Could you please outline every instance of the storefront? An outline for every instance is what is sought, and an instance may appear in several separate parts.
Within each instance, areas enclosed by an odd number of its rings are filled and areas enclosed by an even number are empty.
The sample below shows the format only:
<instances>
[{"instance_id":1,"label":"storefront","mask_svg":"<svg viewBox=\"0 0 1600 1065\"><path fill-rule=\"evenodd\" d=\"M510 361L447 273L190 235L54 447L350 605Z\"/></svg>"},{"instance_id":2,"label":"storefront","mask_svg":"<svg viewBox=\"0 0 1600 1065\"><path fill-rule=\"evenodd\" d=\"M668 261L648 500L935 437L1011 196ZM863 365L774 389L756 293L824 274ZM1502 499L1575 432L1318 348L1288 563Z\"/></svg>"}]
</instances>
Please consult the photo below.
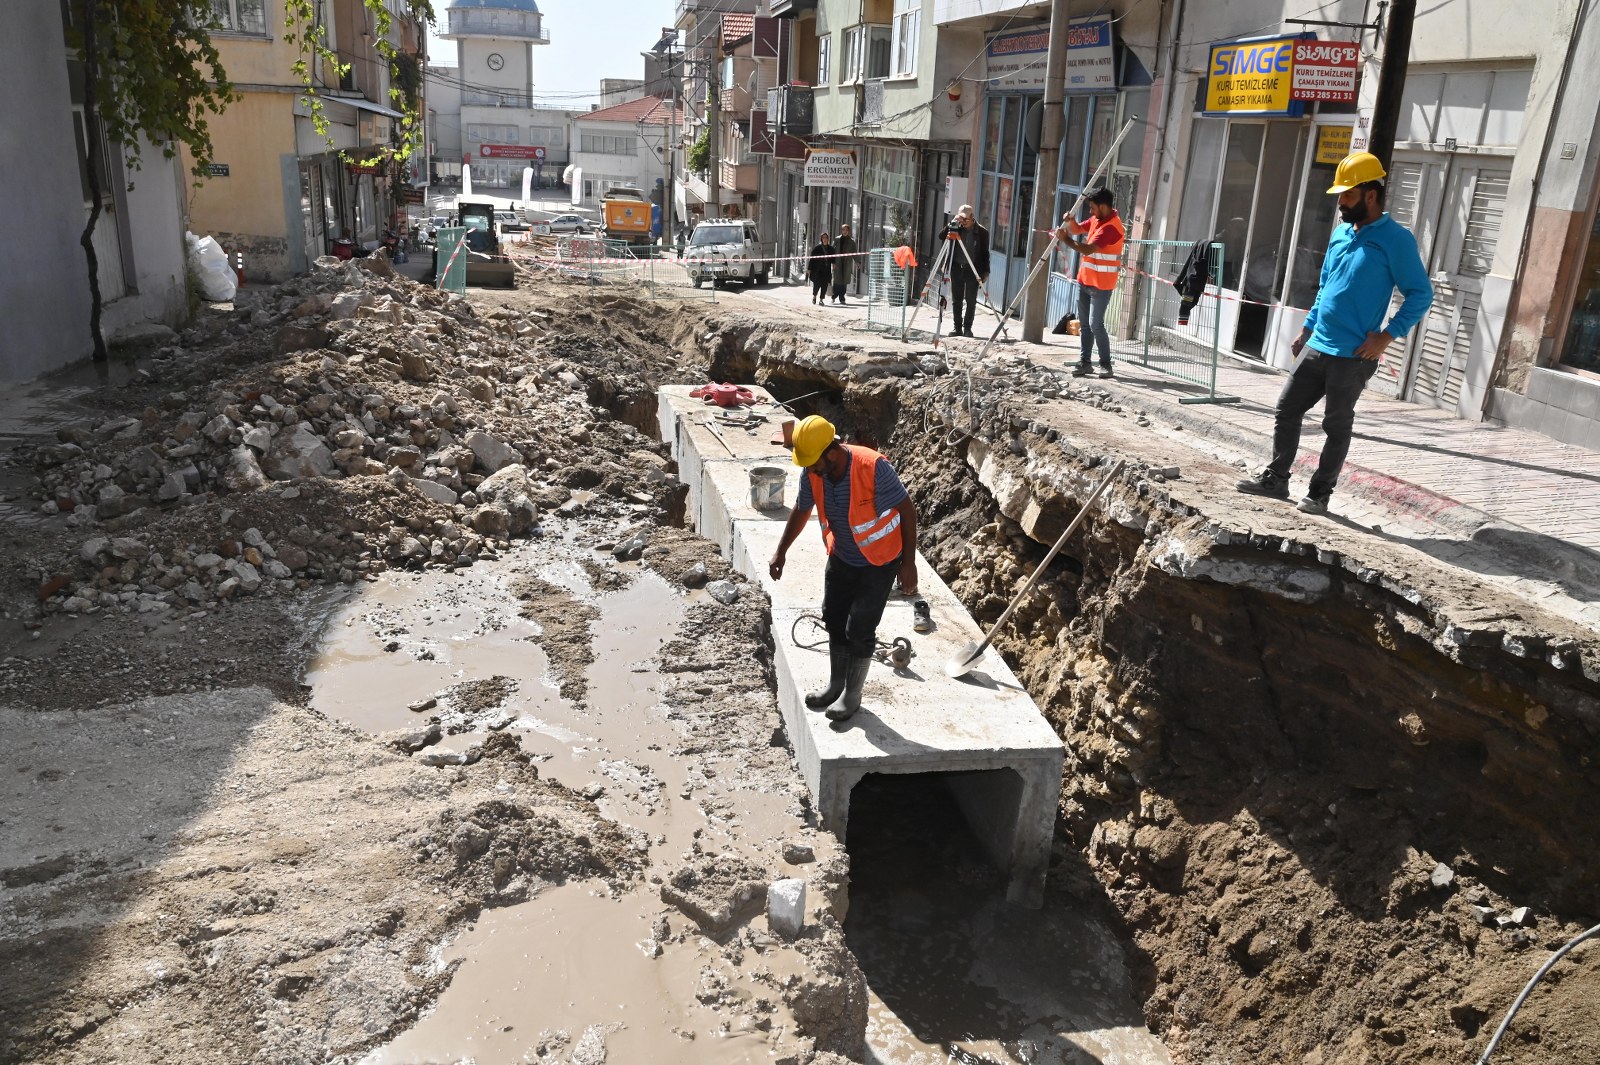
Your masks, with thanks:
<instances>
[{"instance_id":1,"label":"storefront","mask_svg":"<svg viewBox=\"0 0 1600 1065\"><path fill-rule=\"evenodd\" d=\"M864 162L862 174L861 216L857 244L862 252L914 243L916 235L916 217L915 204L918 151L912 148L897 148L868 144L863 150Z\"/></svg>"},{"instance_id":2,"label":"storefront","mask_svg":"<svg viewBox=\"0 0 1600 1065\"><path fill-rule=\"evenodd\" d=\"M1126 115L1146 115L1151 77L1132 51L1115 43L1110 18L1073 19L1068 52L1067 98L1064 105L1064 133L1056 180L1055 206L1050 220L1031 220L1037 164L1037 143L1042 120L1045 61L1050 41L1047 26L990 36L986 49L988 90L985 97L975 204L980 222L989 230L991 242L990 297L1001 306L1013 299L1028 271L1031 230L1056 219L1071 204L1112 143ZM1120 147L1108 180L1120 211L1128 216L1135 201L1144 125L1139 123ZM1052 265L1065 279L1076 266L1069 255Z\"/></svg>"}]
</instances>

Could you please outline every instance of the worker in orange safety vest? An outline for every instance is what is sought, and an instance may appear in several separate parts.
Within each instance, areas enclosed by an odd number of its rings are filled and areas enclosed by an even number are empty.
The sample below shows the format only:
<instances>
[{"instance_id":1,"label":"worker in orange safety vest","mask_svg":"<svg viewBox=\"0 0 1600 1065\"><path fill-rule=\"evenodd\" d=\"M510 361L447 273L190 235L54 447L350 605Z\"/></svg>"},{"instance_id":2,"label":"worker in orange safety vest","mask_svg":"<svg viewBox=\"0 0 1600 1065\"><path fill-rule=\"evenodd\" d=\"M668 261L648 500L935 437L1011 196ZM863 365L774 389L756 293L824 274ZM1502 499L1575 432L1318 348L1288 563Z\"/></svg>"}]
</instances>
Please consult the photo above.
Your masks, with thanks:
<instances>
[{"instance_id":1,"label":"worker in orange safety vest","mask_svg":"<svg viewBox=\"0 0 1600 1065\"><path fill-rule=\"evenodd\" d=\"M768 565L772 580L782 579L787 551L816 509L827 553L822 613L829 640L830 679L825 689L805 695L806 705L836 721L848 720L860 707L862 691L876 646L876 631L896 576L903 595L916 595L916 510L892 465L881 454L867 447L839 443L833 424L814 414L800 421L792 433L792 461L806 470L780 542Z\"/></svg>"},{"instance_id":2,"label":"worker in orange safety vest","mask_svg":"<svg viewBox=\"0 0 1600 1065\"><path fill-rule=\"evenodd\" d=\"M1086 376L1092 371L1094 346L1099 345L1100 378L1113 377L1109 336L1105 326L1106 311L1119 278L1120 262L1125 242L1125 228L1114 206L1114 197L1109 189L1100 187L1087 195L1091 215L1081 223L1066 214L1056 234L1057 240L1081 253L1081 260L1077 275L1079 289L1078 308L1081 355L1073 376Z\"/></svg>"}]
</instances>

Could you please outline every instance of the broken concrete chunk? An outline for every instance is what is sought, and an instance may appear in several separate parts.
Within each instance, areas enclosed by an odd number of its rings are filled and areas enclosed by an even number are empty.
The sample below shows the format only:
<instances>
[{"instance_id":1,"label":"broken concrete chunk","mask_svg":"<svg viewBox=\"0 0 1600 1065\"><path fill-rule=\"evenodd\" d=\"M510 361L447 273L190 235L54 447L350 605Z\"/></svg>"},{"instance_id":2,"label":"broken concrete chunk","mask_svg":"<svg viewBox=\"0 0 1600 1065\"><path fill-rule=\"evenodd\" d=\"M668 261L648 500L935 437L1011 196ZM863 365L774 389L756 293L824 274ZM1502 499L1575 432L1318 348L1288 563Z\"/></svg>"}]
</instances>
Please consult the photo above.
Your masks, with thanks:
<instances>
[{"instance_id":1,"label":"broken concrete chunk","mask_svg":"<svg viewBox=\"0 0 1600 1065\"><path fill-rule=\"evenodd\" d=\"M431 723L420 728L402 729L384 733L380 738L386 744L407 753L415 752L439 742L442 737L442 731L439 723Z\"/></svg>"},{"instance_id":2,"label":"broken concrete chunk","mask_svg":"<svg viewBox=\"0 0 1600 1065\"><path fill-rule=\"evenodd\" d=\"M708 572L704 562L696 562L685 570L680 579L681 583L686 587L693 589L703 587L708 581Z\"/></svg>"},{"instance_id":3,"label":"broken concrete chunk","mask_svg":"<svg viewBox=\"0 0 1600 1065\"><path fill-rule=\"evenodd\" d=\"M423 496L435 502L448 506L454 505L458 498L456 493L447 486L426 478L418 478L410 481L411 485Z\"/></svg>"},{"instance_id":4,"label":"broken concrete chunk","mask_svg":"<svg viewBox=\"0 0 1600 1065\"><path fill-rule=\"evenodd\" d=\"M803 929L806 893L806 881L799 879L783 879L770 884L767 893L767 912L769 927L772 931L789 939L797 937Z\"/></svg>"},{"instance_id":5,"label":"broken concrete chunk","mask_svg":"<svg viewBox=\"0 0 1600 1065\"><path fill-rule=\"evenodd\" d=\"M1450 867L1441 862L1435 866L1430 876L1431 885L1436 889L1448 888L1453 882L1455 878L1455 873Z\"/></svg>"},{"instance_id":6,"label":"broken concrete chunk","mask_svg":"<svg viewBox=\"0 0 1600 1065\"><path fill-rule=\"evenodd\" d=\"M434 697L428 697L415 701L408 705L408 710L415 712L424 712L437 706L437 699Z\"/></svg>"},{"instance_id":7,"label":"broken concrete chunk","mask_svg":"<svg viewBox=\"0 0 1600 1065\"><path fill-rule=\"evenodd\" d=\"M813 847L809 844L786 842L783 847L783 860L789 864L803 864L813 862L815 858Z\"/></svg>"},{"instance_id":8,"label":"broken concrete chunk","mask_svg":"<svg viewBox=\"0 0 1600 1065\"><path fill-rule=\"evenodd\" d=\"M292 430L278 434L274 439L263 466L264 472L276 480L297 480L314 477L325 477L334 471L335 466L331 452L319 436L305 423L299 423Z\"/></svg>"},{"instance_id":9,"label":"broken concrete chunk","mask_svg":"<svg viewBox=\"0 0 1600 1065\"><path fill-rule=\"evenodd\" d=\"M739 587L729 580L720 580L709 583L706 588L709 594L720 603L724 605L733 605L739 598Z\"/></svg>"},{"instance_id":10,"label":"broken concrete chunk","mask_svg":"<svg viewBox=\"0 0 1600 1065\"><path fill-rule=\"evenodd\" d=\"M1518 927L1532 927L1535 923L1530 906L1521 906L1513 909L1509 915L1511 923Z\"/></svg>"},{"instance_id":11,"label":"broken concrete chunk","mask_svg":"<svg viewBox=\"0 0 1600 1065\"><path fill-rule=\"evenodd\" d=\"M513 464L521 462L521 454L514 448L482 431L474 430L465 437L464 443L471 451L479 464L491 474Z\"/></svg>"}]
</instances>

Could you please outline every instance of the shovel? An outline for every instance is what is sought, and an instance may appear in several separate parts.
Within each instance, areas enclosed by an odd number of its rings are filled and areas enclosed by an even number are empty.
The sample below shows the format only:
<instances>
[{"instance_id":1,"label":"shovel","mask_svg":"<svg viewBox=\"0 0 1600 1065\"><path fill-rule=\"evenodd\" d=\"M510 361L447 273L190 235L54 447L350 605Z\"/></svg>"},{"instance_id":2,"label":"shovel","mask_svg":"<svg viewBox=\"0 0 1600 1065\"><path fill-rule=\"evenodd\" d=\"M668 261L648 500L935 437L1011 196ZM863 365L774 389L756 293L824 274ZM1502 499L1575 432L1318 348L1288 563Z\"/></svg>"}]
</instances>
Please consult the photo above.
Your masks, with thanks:
<instances>
[{"instance_id":1,"label":"shovel","mask_svg":"<svg viewBox=\"0 0 1600 1065\"><path fill-rule=\"evenodd\" d=\"M970 642L953 658L946 663L944 671L950 678L959 678L971 671L996 634L1008 619L1021 600L1033 586L1088 513L1096 501L1122 469L1124 462L1119 459L1091 494L1025 584L1016 594L980 644Z\"/></svg>"}]
</instances>

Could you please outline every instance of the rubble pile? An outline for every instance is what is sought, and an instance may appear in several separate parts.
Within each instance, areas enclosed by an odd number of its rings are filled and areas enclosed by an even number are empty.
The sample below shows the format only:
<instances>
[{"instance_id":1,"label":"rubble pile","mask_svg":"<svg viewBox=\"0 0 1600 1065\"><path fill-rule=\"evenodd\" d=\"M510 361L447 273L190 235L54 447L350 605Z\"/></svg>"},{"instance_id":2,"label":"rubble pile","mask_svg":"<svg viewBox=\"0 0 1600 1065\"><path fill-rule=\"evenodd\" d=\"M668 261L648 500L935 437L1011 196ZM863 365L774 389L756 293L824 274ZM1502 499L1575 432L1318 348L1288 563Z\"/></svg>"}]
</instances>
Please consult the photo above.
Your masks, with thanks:
<instances>
[{"instance_id":1,"label":"rubble pile","mask_svg":"<svg viewBox=\"0 0 1600 1065\"><path fill-rule=\"evenodd\" d=\"M578 505L573 492L591 489L622 516L637 516L667 501L677 485L659 444L591 403L644 392L606 364L604 338L562 328L557 315L501 309L482 317L469 302L396 277L381 258L346 264L324 259L313 273L265 293L253 306L203 319L143 372L148 392L109 417L59 430L56 443L22 450L38 474L38 509L85 535L74 557L35 560L45 611L205 609L218 601L367 578L389 568L462 567L490 558L536 528L542 513ZM565 349L584 353L585 363L557 357ZM614 350L609 357L626 366L629 354ZM138 417L126 413L149 399Z\"/></svg>"}]
</instances>

